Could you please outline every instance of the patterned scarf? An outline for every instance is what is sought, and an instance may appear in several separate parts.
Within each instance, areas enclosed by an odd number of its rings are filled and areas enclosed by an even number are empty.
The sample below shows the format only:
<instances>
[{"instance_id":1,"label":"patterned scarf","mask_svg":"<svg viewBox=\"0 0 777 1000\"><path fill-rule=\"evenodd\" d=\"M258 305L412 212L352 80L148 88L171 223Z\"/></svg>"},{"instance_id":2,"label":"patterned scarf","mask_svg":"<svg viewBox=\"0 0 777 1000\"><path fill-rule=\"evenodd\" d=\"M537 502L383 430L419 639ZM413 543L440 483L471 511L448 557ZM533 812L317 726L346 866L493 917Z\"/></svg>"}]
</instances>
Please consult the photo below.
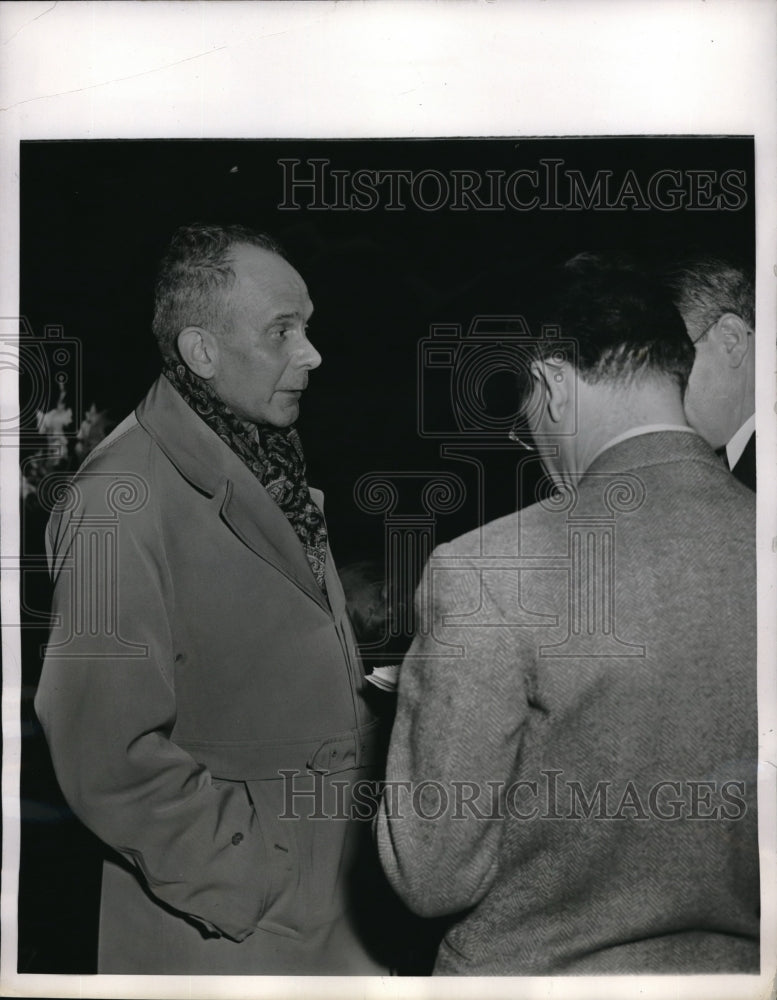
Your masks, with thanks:
<instances>
[{"instance_id":1,"label":"patterned scarf","mask_svg":"<svg viewBox=\"0 0 777 1000\"><path fill-rule=\"evenodd\" d=\"M326 597L325 571L327 531L323 515L311 498L305 475L305 462L298 432L293 428L278 428L244 422L217 396L207 383L195 376L184 363L166 362L162 372L184 400L243 462L262 485L293 527L303 547L314 575L322 591Z\"/></svg>"}]
</instances>

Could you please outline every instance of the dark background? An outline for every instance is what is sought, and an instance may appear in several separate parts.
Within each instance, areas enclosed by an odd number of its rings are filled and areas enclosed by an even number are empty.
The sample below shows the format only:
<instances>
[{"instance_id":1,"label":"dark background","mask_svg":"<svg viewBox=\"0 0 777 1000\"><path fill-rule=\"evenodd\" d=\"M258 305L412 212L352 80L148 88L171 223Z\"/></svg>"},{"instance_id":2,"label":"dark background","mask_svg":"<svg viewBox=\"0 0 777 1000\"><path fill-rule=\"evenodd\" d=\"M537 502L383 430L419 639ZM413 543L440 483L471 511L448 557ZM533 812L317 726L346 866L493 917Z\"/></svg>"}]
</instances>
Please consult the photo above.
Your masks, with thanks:
<instances>
[{"instance_id":1,"label":"dark background","mask_svg":"<svg viewBox=\"0 0 777 1000\"><path fill-rule=\"evenodd\" d=\"M418 348L432 324L459 323L465 331L474 315L525 315L537 324L530 302L540 271L584 249L634 252L652 264L695 248L752 261L754 250L753 143L748 138L520 139L522 140L174 141L26 142L21 148L21 310L33 338L45 339L45 327L53 323L82 346L80 370L67 371L68 404L104 408L118 422L138 403L159 371L150 327L155 265L176 226L194 221L238 222L266 230L279 240L306 281L316 309L309 334L325 360L312 376L299 424L308 463L308 480L325 491L330 538L338 564L383 559L383 519L359 509L353 484L369 471L455 472L466 483L466 500L457 511L437 518L436 538L439 542L531 501L537 474L516 487L516 453L504 445L479 454L484 502L479 502L476 466L441 453L441 444L458 442L443 372L435 371L435 388L425 401L442 428L449 421L452 435L444 440L424 438L418 431ZM612 170L616 188L628 168L644 182L658 170L743 170L747 177L747 201L739 210L568 210L425 211L409 204L403 211L278 210L282 197L280 158L326 157L333 169L535 170L541 157L559 157L590 179L599 170ZM22 847L20 881L19 972L94 972L100 847L72 816L60 796L32 706L47 631L39 618L49 603L45 574L31 568L43 549L44 510L29 504L24 509L24 551L30 562L23 597L23 678ZM498 415L510 414L510 383L496 374L486 387L487 403ZM401 495L402 510L415 515L420 509L418 492ZM53 384L46 406L55 406L58 392ZM76 431L84 413L76 413L70 431Z\"/></svg>"}]
</instances>

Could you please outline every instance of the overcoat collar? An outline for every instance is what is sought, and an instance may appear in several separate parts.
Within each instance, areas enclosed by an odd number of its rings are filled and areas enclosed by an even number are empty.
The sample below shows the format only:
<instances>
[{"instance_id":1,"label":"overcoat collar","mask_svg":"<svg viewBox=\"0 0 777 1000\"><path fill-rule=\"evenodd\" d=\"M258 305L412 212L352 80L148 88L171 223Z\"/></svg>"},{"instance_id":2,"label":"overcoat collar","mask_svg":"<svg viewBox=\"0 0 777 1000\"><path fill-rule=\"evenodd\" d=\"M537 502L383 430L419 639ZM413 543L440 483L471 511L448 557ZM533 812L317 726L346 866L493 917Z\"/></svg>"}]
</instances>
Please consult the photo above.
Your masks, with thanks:
<instances>
[{"instance_id":1,"label":"overcoat collar","mask_svg":"<svg viewBox=\"0 0 777 1000\"><path fill-rule=\"evenodd\" d=\"M160 376L135 412L138 421L184 478L199 491L212 498L219 508L219 515L243 543L289 578L308 594L326 611L330 610L313 574L302 545L289 521L264 488L240 459L189 406L164 376ZM310 492L314 502L323 510L323 494L311 487Z\"/></svg>"}]
</instances>

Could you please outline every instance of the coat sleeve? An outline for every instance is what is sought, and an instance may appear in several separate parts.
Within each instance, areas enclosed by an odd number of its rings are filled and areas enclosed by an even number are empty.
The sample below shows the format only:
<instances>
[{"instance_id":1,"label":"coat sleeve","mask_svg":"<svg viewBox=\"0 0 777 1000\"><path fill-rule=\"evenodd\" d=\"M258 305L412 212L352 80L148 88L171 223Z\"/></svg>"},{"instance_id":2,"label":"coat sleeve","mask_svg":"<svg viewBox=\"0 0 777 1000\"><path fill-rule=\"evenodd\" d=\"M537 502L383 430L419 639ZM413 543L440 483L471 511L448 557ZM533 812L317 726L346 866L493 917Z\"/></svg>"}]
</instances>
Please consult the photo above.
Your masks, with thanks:
<instances>
[{"instance_id":1,"label":"coat sleeve","mask_svg":"<svg viewBox=\"0 0 777 1000\"><path fill-rule=\"evenodd\" d=\"M162 902L202 922L206 928L238 941L248 936L272 900L269 850L243 784L214 782L207 770L169 739L177 716L172 672L175 654L167 610L164 557L148 510L122 516L117 526L100 519L101 509L87 504L72 516L53 517L47 538L55 581L52 630L35 705L49 744L57 779L71 808L87 827L134 866L150 890Z\"/></svg>"},{"instance_id":2,"label":"coat sleeve","mask_svg":"<svg viewBox=\"0 0 777 1000\"><path fill-rule=\"evenodd\" d=\"M528 706L514 635L491 597L484 574L469 560L456 559L445 546L438 548L429 560L416 596L416 636L401 668L397 712L388 756L386 788L376 819L376 833L382 864L391 883L410 908L422 916L443 916L472 906L486 894L496 875L502 828L503 794L512 774Z\"/></svg>"}]
</instances>

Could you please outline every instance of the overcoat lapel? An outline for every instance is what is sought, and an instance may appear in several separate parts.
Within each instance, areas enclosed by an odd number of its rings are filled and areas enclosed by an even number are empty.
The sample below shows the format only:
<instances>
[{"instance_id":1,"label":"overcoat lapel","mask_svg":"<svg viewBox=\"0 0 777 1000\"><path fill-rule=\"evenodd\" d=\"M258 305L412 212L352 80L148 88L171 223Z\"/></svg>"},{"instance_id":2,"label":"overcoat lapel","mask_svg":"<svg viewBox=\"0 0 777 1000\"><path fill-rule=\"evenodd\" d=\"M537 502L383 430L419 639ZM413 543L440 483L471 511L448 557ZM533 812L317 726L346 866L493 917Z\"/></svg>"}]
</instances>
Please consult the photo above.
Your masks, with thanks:
<instances>
[{"instance_id":1,"label":"overcoat lapel","mask_svg":"<svg viewBox=\"0 0 777 1000\"><path fill-rule=\"evenodd\" d=\"M314 576L303 547L291 524L248 468L184 401L164 376L160 376L136 412L137 418L182 475L200 491L213 498L218 506L218 514L241 541L292 581L329 613L327 602ZM319 491L313 491L314 500L321 506Z\"/></svg>"},{"instance_id":2,"label":"overcoat lapel","mask_svg":"<svg viewBox=\"0 0 777 1000\"><path fill-rule=\"evenodd\" d=\"M303 547L291 524L266 491L241 462L240 477L227 481L224 497L220 512L223 519L240 539L259 556L269 562L311 596L324 610L329 611L325 598L314 576ZM250 484L244 481L245 476L250 479ZM241 461L235 456L236 463Z\"/></svg>"}]
</instances>

